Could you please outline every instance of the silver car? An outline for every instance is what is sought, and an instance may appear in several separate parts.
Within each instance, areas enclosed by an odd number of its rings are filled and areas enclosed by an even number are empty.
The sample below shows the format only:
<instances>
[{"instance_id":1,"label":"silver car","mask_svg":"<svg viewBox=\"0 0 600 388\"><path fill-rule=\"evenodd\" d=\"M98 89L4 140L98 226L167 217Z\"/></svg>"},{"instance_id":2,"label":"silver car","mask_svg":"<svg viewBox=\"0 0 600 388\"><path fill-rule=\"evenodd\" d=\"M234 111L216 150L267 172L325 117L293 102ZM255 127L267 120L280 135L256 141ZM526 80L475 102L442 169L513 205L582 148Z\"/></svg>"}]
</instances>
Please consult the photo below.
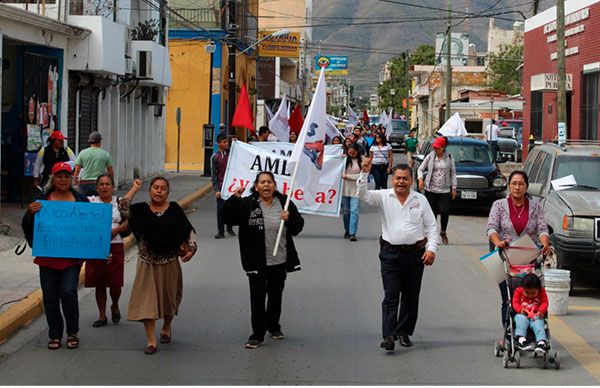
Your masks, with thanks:
<instances>
[{"instance_id":1,"label":"silver car","mask_svg":"<svg viewBox=\"0 0 600 388\"><path fill-rule=\"evenodd\" d=\"M524 168L529 177L529 194L542 199L545 219L549 227L554 253L547 261L549 267L600 271L600 144L568 144L562 147L551 143L547 143L532 149L527 158ZM576 184L570 184L555 190L551 184L552 180L570 176L574 176Z\"/></svg>"}]
</instances>

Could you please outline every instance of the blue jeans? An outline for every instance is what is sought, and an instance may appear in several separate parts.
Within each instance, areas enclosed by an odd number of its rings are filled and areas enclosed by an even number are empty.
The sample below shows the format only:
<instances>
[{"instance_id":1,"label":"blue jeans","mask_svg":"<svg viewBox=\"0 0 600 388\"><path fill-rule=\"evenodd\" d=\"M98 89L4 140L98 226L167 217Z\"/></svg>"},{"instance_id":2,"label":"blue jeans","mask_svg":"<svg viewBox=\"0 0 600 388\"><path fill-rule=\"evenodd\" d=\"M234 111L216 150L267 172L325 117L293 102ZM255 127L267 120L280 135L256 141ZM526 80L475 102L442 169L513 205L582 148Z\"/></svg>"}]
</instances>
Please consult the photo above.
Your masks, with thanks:
<instances>
[{"instance_id":1,"label":"blue jeans","mask_svg":"<svg viewBox=\"0 0 600 388\"><path fill-rule=\"evenodd\" d=\"M79 319L78 298L77 291L81 266L75 265L62 270L58 270L46 267L40 266L40 280L43 297L43 304L46 317L49 328L49 339L62 339L64 328L64 321L66 321L66 331L67 335L76 334L79 330Z\"/></svg>"},{"instance_id":2,"label":"blue jeans","mask_svg":"<svg viewBox=\"0 0 600 388\"><path fill-rule=\"evenodd\" d=\"M524 314L515 314L515 336L520 337L525 337L527 333L528 328L531 327L535 335L536 341L546 341L546 335L544 327L544 320L540 318L532 319L527 318Z\"/></svg>"},{"instance_id":3,"label":"blue jeans","mask_svg":"<svg viewBox=\"0 0 600 388\"><path fill-rule=\"evenodd\" d=\"M98 195L98 194L96 190L96 184L94 183L87 183L83 184L79 184L79 190L83 195L88 196L93 196Z\"/></svg>"},{"instance_id":4,"label":"blue jeans","mask_svg":"<svg viewBox=\"0 0 600 388\"><path fill-rule=\"evenodd\" d=\"M358 227L359 216L360 208L360 199L357 197L342 196L342 209L345 232L350 235L356 235Z\"/></svg>"},{"instance_id":5,"label":"blue jeans","mask_svg":"<svg viewBox=\"0 0 600 388\"><path fill-rule=\"evenodd\" d=\"M387 164L381 164L379 165L372 165L371 172L374 178L375 182L375 190L383 189L387 189L388 188L387 184L388 178L387 170L388 166Z\"/></svg>"}]
</instances>

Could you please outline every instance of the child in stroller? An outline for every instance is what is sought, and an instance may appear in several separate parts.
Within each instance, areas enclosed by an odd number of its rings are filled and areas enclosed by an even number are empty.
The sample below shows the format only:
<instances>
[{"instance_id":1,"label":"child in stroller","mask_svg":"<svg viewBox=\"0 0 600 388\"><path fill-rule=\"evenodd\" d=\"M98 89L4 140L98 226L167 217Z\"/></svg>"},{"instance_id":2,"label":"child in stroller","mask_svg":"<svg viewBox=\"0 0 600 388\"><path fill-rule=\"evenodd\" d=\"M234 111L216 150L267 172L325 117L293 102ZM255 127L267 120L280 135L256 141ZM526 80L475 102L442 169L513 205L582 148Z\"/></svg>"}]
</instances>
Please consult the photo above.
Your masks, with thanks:
<instances>
[{"instance_id":1,"label":"child in stroller","mask_svg":"<svg viewBox=\"0 0 600 388\"><path fill-rule=\"evenodd\" d=\"M512 306L515 313L514 319L515 325L515 334L518 348L524 351L534 349L527 339L527 331L530 327L534 332L536 344L535 348L535 352L542 355L546 352L547 338L545 328L545 316L547 315L548 301L546 293L540 279L533 273L529 273L523 278L521 286L515 289L512 302Z\"/></svg>"}]
</instances>

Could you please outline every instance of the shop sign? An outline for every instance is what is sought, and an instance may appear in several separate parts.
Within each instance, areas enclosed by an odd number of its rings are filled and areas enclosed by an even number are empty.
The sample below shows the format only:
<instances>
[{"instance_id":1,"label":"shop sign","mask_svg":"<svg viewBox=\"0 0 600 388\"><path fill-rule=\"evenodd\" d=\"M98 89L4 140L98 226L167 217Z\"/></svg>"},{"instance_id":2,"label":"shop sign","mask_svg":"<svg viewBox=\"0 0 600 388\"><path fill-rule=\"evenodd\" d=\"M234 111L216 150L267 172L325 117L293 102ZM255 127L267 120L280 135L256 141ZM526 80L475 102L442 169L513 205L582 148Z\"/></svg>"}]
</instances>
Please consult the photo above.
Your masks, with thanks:
<instances>
[{"instance_id":1,"label":"shop sign","mask_svg":"<svg viewBox=\"0 0 600 388\"><path fill-rule=\"evenodd\" d=\"M566 15L565 20L565 26L576 23L589 17L589 8L584 8L570 14ZM556 20L549 23L544 26L544 34L547 34L556 30L557 26Z\"/></svg>"},{"instance_id":2,"label":"shop sign","mask_svg":"<svg viewBox=\"0 0 600 388\"><path fill-rule=\"evenodd\" d=\"M585 25L581 24L573 28L569 29L565 31L565 37L573 36L574 35L585 31ZM554 34L547 37L547 43L549 43L553 42L557 40L557 34Z\"/></svg>"},{"instance_id":3,"label":"shop sign","mask_svg":"<svg viewBox=\"0 0 600 388\"><path fill-rule=\"evenodd\" d=\"M549 91L558 89L558 75L555 73L543 73L531 76L531 82L530 91L542 91L547 90ZM566 90L571 92L572 88L572 74L568 73L566 76Z\"/></svg>"},{"instance_id":4,"label":"shop sign","mask_svg":"<svg viewBox=\"0 0 600 388\"><path fill-rule=\"evenodd\" d=\"M268 36L274 33L274 31L260 31L259 36L259 40L263 39L259 45L259 55L262 57L279 57L300 58L300 50L301 36L299 32L289 32L288 34L280 36Z\"/></svg>"},{"instance_id":5,"label":"shop sign","mask_svg":"<svg viewBox=\"0 0 600 388\"><path fill-rule=\"evenodd\" d=\"M325 69L327 75L348 75L348 56L335 56L321 55L319 56L315 56L315 72L318 76L322 68Z\"/></svg>"},{"instance_id":6,"label":"shop sign","mask_svg":"<svg viewBox=\"0 0 600 388\"><path fill-rule=\"evenodd\" d=\"M579 53L579 47L577 46L573 47L567 48L565 50L565 57L571 56ZM553 52L550 56L551 60L557 60L558 55L557 52Z\"/></svg>"}]
</instances>

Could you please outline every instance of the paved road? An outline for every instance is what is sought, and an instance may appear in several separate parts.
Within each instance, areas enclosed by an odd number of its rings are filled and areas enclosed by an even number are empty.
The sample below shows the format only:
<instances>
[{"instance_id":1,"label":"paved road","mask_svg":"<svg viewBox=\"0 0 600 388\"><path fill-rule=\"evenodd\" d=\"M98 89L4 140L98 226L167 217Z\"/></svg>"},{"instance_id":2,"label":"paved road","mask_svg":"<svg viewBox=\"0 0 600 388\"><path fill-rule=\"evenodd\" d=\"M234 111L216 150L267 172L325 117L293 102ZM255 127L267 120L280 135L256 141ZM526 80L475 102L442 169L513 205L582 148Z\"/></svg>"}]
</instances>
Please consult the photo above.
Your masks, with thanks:
<instances>
[{"instance_id":1,"label":"paved road","mask_svg":"<svg viewBox=\"0 0 600 388\"><path fill-rule=\"evenodd\" d=\"M210 197L197 202L190 216L200 235L199 250L195 260L184 265L184 297L179 316L174 320L173 343L160 346L157 355L147 357L142 351L145 343L142 325L133 321L97 329L90 327L96 315L93 293L81 291L81 346L76 350L46 351L45 319L40 319L0 348L0 384L58 384L62 385L127 384L213 384L226 385L281 384L520 384L527 382L542 385L599 383L559 345L554 344L562 354L562 370L540 370L533 359L523 360L521 370L503 369L500 361L491 354L493 339L499 335L498 291L477 263L477 258L487 245L483 236L484 217L464 215L452 217L449 235L452 245L441 247L436 264L425 272L420 317L412 348L398 350L390 356L380 349L380 306L382 291L377 254L378 218L374 209L365 207L362 211L357 243L342 239L343 230L340 219L306 217L306 229L296 241L304 270L289 276L284 294L282 325L287 338L278 342L268 339L260 349L244 350L243 345L250 332L248 284L240 266L237 239L214 240L215 222L214 201ZM135 268L133 259L126 267L126 287L122 305L125 309Z\"/></svg>"}]
</instances>

